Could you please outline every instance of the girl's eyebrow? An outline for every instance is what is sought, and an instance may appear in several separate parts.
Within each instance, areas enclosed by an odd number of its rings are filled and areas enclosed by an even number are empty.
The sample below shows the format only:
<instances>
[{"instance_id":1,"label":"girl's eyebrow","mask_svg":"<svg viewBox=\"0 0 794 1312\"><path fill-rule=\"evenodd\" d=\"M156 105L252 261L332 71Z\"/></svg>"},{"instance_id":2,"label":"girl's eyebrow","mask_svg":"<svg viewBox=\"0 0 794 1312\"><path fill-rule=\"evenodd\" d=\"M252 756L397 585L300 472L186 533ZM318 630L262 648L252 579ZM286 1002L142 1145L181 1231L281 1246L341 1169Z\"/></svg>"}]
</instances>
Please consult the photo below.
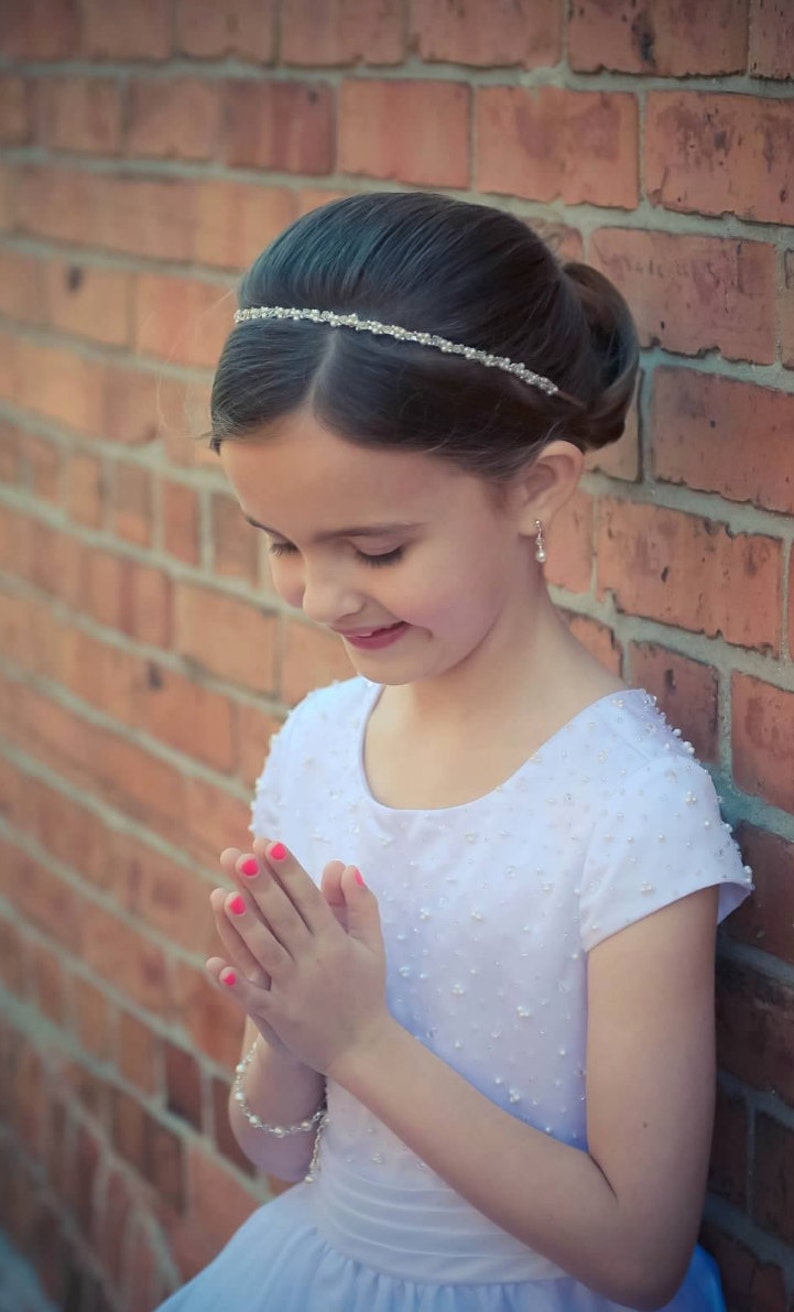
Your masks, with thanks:
<instances>
[{"instance_id":1,"label":"girl's eyebrow","mask_svg":"<svg viewBox=\"0 0 794 1312\"><path fill-rule=\"evenodd\" d=\"M420 527L420 523L389 523L377 525L345 527L315 535L314 542L319 543L346 536L376 536L396 531L404 531ZM277 536L283 536L279 532L257 521L244 513L243 517L249 524Z\"/></svg>"}]
</instances>

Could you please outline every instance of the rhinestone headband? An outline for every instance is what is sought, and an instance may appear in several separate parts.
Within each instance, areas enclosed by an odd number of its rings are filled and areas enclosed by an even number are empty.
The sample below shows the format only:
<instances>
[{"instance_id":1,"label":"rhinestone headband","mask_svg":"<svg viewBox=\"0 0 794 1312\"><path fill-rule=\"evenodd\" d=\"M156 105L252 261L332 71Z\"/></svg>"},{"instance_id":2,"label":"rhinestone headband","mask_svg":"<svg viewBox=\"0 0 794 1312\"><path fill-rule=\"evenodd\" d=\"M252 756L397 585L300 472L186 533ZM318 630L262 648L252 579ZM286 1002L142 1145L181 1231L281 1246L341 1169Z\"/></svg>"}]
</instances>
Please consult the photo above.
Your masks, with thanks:
<instances>
[{"instance_id":1,"label":"rhinestone headband","mask_svg":"<svg viewBox=\"0 0 794 1312\"><path fill-rule=\"evenodd\" d=\"M275 306L259 306L236 310L234 317L235 323L268 319L302 319L339 326L350 327L358 331L367 331L377 335L387 335L399 340L411 341L438 349L445 353L457 354L486 366L498 368L510 373L550 395L558 395L581 408L582 402L564 392L547 377L537 374L520 363L476 348L459 344L435 334L413 331L397 325L388 325L375 320L361 319L354 313L342 314L327 310L303 309Z\"/></svg>"}]
</instances>

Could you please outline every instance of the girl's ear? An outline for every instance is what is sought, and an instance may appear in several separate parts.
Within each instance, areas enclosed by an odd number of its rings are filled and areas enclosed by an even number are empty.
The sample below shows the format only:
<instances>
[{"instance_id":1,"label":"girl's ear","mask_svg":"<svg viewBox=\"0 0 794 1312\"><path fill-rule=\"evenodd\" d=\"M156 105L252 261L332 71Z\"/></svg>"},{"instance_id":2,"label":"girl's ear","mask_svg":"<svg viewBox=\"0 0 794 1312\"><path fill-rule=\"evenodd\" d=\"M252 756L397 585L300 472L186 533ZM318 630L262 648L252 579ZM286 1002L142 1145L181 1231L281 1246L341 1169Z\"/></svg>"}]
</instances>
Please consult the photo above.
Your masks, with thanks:
<instances>
[{"instance_id":1,"label":"girl's ear","mask_svg":"<svg viewBox=\"0 0 794 1312\"><path fill-rule=\"evenodd\" d=\"M519 516L521 531L530 536L535 537L537 519L546 530L556 514L573 494L579 482L585 462L585 454L571 442L555 439L547 445L518 478Z\"/></svg>"}]
</instances>

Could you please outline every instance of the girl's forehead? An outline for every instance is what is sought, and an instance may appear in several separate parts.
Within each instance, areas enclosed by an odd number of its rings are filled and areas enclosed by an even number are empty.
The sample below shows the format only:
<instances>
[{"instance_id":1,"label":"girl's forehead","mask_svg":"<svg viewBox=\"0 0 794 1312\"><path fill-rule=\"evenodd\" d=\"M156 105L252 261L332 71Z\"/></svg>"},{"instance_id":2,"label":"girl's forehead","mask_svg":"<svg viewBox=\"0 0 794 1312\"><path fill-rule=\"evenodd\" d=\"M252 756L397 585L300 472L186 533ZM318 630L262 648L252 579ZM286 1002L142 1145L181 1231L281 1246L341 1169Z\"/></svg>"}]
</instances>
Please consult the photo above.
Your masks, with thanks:
<instances>
[{"instance_id":1,"label":"girl's forehead","mask_svg":"<svg viewBox=\"0 0 794 1312\"><path fill-rule=\"evenodd\" d=\"M308 503L317 508L325 502L336 509L378 506L393 511L401 506L415 511L423 507L438 514L438 497L449 498L456 484L462 493L464 483L473 481L449 464L422 453L357 445L329 432L314 421L279 425L240 440L232 439L221 443L220 454L224 469L247 511L254 516L268 508L296 508Z\"/></svg>"}]
</instances>

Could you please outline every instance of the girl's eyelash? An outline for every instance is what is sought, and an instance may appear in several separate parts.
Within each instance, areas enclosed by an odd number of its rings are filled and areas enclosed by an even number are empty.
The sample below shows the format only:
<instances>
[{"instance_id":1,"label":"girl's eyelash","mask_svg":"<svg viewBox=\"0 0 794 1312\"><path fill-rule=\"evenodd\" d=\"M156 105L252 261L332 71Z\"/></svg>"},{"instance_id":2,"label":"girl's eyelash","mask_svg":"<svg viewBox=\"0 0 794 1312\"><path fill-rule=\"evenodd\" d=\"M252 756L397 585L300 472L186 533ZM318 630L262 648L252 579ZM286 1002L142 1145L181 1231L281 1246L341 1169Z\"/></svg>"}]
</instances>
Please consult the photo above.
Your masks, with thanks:
<instances>
[{"instance_id":1,"label":"girl's eyelash","mask_svg":"<svg viewBox=\"0 0 794 1312\"><path fill-rule=\"evenodd\" d=\"M378 555L368 555L357 550L355 552L356 556L363 562L374 567L392 564L400 560L403 554L404 548L400 546L392 551ZM270 554L277 556L296 550L291 544L272 542L268 549Z\"/></svg>"}]
</instances>

